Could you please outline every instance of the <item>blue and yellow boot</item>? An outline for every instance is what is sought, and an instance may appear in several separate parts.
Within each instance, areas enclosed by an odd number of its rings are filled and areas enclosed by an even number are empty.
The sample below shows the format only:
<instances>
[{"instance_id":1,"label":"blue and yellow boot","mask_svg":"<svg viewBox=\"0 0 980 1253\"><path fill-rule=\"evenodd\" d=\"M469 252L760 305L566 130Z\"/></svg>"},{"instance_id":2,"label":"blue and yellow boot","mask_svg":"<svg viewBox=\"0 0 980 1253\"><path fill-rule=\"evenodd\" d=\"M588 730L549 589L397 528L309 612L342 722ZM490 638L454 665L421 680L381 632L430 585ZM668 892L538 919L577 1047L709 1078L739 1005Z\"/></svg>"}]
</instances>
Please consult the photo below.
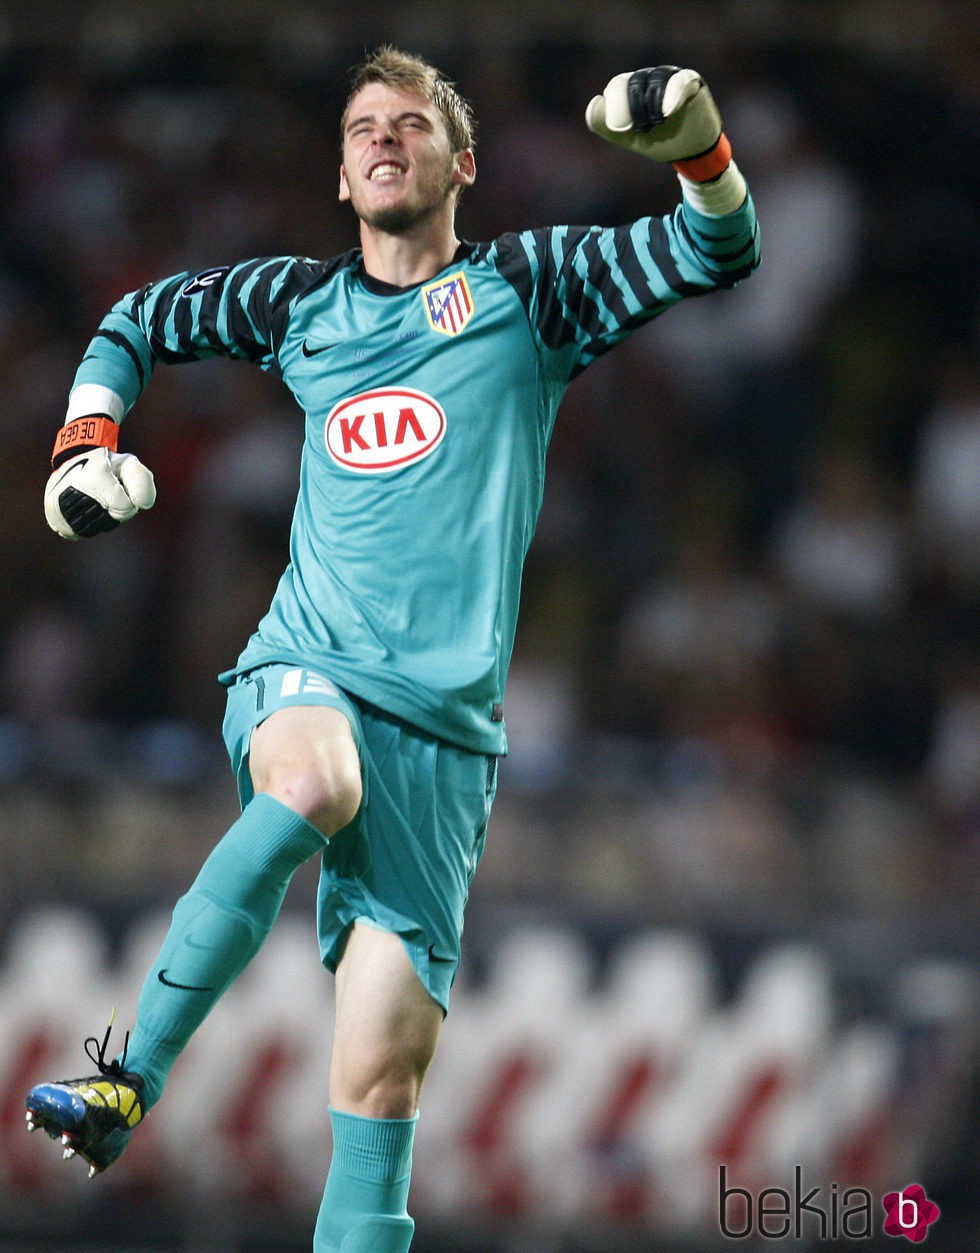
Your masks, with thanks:
<instances>
[{"instance_id":1,"label":"blue and yellow boot","mask_svg":"<svg viewBox=\"0 0 980 1253\"><path fill-rule=\"evenodd\" d=\"M94 1036L85 1041L85 1050L100 1072L90 1077L41 1083L32 1088L26 1099L27 1130L43 1129L50 1137L61 1141L66 1159L79 1155L90 1164L89 1177L95 1176L117 1160L124 1150L134 1129L142 1119L144 1112L141 1097L143 1079L125 1070L125 1047L121 1059L106 1063L105 1057L112 1022L101 1043Z\"/></svg>"}]
</instances>

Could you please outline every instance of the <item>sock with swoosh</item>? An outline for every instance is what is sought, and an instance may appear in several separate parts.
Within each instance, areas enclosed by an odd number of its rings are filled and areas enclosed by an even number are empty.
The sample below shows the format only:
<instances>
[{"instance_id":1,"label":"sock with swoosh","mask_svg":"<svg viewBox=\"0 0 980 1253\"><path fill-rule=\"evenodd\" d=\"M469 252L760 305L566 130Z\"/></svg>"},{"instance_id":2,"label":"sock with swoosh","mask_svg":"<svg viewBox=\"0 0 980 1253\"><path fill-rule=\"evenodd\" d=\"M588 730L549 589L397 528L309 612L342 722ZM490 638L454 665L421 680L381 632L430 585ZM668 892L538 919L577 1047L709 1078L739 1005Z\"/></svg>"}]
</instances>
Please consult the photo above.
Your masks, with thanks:
<instances>
[{"instance_id":1,"label":"sock with swoosh","mask_svg":"<svg viewBox=\"0 0 980 1253\"><path fill-rule=\"evenodd\" d=\"M325 847L325 837L297 813L264 793L254 798L207 858L191 888L177 903L162 948L143 985L138 1002L136 1023L128 1043L124 1068L141 1076L145 1084L141 1097L145 1111L159 1099L169 1071L187 1042L223 993L258 950L277 917L291 877L302 863Z\"/></svg>"}]
</instances>

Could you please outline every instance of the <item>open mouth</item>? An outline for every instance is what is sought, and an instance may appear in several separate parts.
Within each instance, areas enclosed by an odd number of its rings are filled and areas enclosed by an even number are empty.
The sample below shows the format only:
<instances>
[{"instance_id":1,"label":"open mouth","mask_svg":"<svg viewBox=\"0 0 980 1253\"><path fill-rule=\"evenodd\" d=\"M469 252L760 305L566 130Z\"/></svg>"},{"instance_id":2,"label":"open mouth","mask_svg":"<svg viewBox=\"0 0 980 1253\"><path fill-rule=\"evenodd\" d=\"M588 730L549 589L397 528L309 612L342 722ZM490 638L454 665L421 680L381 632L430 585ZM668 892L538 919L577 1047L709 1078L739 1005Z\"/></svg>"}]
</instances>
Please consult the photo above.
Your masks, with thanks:
<instances>
[{"instance_id":1,"label":"open mouth","mask_svg":"<svg viewBox=\"0 0 980 1253\"><path fill-rule=\"evenodd\" d=\"M370 182L388 182L400 177L403 173L402 169L396 164L390 162L386 162L373 167L369 175Z\"/></svg>"}]
</instances>

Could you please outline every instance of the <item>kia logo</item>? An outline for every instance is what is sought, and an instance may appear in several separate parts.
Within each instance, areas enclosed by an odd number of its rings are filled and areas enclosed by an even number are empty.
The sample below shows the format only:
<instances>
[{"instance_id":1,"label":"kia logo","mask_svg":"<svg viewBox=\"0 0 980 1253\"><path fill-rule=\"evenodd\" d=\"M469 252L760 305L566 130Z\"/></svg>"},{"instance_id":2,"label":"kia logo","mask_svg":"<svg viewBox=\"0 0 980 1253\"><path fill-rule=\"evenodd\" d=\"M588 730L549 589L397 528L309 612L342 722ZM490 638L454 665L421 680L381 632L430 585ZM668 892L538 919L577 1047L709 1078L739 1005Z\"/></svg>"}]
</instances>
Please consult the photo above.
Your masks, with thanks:
<instances>
[{"instance_id":1,"label":"kia logo","mask_svg":"<svg viewBox=\"0 0 980 1253\"><path fill-rule=\"evenodd\" d=\"M403 389L386 388L368 391L339 402L328 415L325 427L326 449L336 463L356 473L388 473L429 456L440 443L446 431L446 414L432 397L420 392Z\"/></svg>"}]
</instances>

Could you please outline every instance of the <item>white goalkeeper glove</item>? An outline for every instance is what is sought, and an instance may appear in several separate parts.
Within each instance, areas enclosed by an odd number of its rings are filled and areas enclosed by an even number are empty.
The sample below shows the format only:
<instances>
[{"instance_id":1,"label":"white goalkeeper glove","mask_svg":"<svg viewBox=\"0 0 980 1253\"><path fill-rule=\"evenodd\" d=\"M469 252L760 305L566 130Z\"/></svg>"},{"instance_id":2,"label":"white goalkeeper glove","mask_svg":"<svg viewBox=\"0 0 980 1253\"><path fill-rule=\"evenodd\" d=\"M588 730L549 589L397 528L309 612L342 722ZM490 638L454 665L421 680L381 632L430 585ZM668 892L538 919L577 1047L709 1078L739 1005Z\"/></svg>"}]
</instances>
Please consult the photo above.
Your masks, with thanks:
<instances>
[{"instance_id":1,"label":"white goalkeeper glove","mask_svg":"<svg viewBox=\"0 0 980 1253\"><path fill-rule=\"evenodd\" d=\"M133 454L116 452L118 426L106 417L94 416L75 420L62 428L56 440L52 461L53 469L44 493L44 507L47 524L60 536L71 541L112 529L155 503L156 493L153 475Z\"/></svg>"},{"instance_id":2,"label":"white goalkeeper glove","mask_svg":"<svg viewBox=\"0 0 980 1253\"><path fill-rule=\"evenodd\" d=\"M586 111L586 123L592 131L608 141L655 160L674 164L678 171L696 182L707 181L720 175L731 161L731 149L722 129L721 117L707 85L695 70L666 65L618 74L610 80L603 93L590 101Z\"/></svg>"}]
</instances>

